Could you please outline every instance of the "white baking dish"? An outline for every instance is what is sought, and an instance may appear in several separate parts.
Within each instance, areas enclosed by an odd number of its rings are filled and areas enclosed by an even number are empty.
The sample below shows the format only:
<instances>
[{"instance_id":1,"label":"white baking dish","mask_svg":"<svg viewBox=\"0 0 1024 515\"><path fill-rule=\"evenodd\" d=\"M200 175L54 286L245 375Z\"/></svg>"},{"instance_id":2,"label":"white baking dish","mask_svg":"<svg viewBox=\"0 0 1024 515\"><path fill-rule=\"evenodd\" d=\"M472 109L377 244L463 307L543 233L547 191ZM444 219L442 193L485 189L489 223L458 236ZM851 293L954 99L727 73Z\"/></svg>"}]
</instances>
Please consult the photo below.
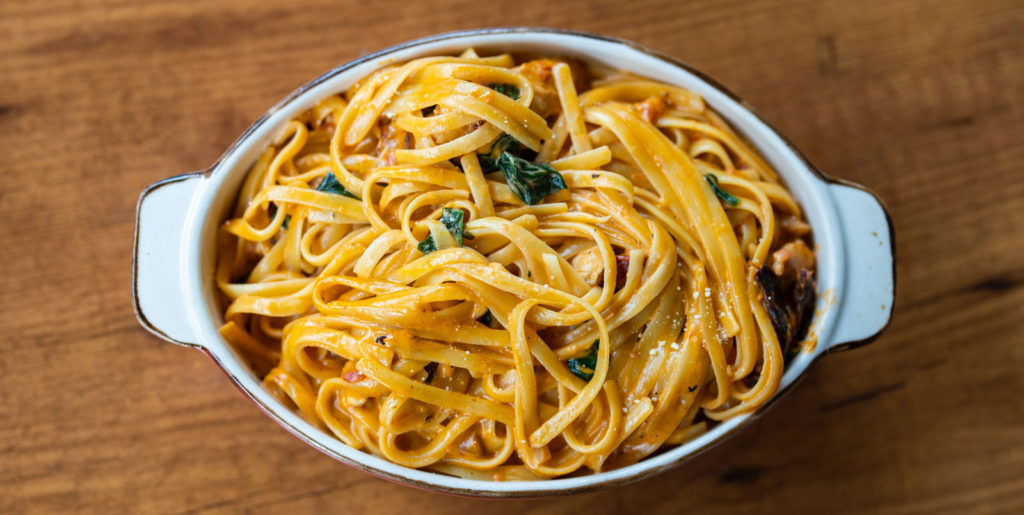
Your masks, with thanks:
<instances>
[{"instance_id":1,"label":"white baking dish","mask_svg":"<svg viewBox=\"0 0 1024 515\"><path fill-rule=\"evenodd\" d=\"M215 299L214 271L216 234L249 168L282 125L327 95L342 91L378 67L427 55L458 53L470 46L485 52L510 51L573 56L681 86L700 94L775 167L804 208L813 230L818 255L816 315L809 332L817 342L792 361L772 402L802 377L815 360L828 353L867 343L887 328L893 308L895 280L892 225L880 199L862 187L829 179L813 168L794 148L747 105L707 77L673 59L625 41L593 35L549 29L502 28L444 34L402 44L337 67L296 90L261 117L208 170L172 177L149 186L141 195L137 210L133 271L133 290L136 313L142 325L164 339L205 351L247 396L279 424L312 446L342 462L384 478L422 488L463 495L502 497L532 497L580 492L641 479L670 468L716 444L763 412L770 402L754 413L730 419L682 446L670 448L632 466L592 475L532 482L492 482L464 479L406 468L349 447L303 419L271 396L234 350L217 334L223 315Z\"/></svg>"}]
</instances>

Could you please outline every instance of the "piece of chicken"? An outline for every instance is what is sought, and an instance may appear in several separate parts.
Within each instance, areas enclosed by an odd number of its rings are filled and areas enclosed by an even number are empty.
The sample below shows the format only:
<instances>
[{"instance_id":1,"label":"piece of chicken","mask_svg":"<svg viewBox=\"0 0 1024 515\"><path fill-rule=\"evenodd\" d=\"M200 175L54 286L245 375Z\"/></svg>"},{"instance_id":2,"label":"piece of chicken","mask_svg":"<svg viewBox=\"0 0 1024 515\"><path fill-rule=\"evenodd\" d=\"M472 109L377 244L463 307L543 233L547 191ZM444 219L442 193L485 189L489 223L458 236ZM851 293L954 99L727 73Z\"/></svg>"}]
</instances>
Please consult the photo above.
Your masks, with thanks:
<instances>
[{"instance_id":1,"label":"piece of chicken","mask_svg":"<svg viewBox=\"0 0 1024 515\"><path fill-rule=\"evenodd\" d=\"M597 286L603 277L604 266L602 257L599 249L596 245L588 248L578 253L571 259L570 264L578 271L581 276L590 286Z\"/></svg>"},{"instance_id":2,"label":"piece of chicken","mask_svg":"<svg viewBox=\"0 0 1024 515\"><path fill-rule=\"evenodd\" d=\"M785 273L787 267L792 268L799 276L799 271L804 270L813 270L815 261L814 253L801 238L787 243L781 248L774 252L772 256L772 269L775 274L781 276Z\"/></svg>"}]
</instances>

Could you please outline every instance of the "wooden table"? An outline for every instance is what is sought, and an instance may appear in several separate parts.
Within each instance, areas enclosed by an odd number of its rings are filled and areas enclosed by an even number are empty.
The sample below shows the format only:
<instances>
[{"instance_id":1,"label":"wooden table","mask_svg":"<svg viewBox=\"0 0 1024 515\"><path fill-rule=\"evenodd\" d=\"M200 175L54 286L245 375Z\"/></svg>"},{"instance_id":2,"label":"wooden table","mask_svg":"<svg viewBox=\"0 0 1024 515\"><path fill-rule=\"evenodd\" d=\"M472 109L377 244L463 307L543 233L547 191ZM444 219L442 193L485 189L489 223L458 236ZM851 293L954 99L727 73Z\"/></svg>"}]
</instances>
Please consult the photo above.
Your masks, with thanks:
<instances>
[{"instance_id":1,"label":"wooden table","mask_svg":"<svg viewBox=\"0 0 1024 515\"><path fill-rule=\"evenodd\" d=\"M295 8L292 2L7 1L0 3L0 262L0 512L129 511L162 512L229 511L385 513L530 513L939 512L1024 512L1024 137L1024 4L1018 1L844 2L745 0L715 2L522 0L502 6L459 0L436 2L323 2ZM899 283L896 319L886 336L866 348L825 358L798 387L750 429L678 470L630 486L590 495L516 503L449 498L387 483L339 464L288 435L245 399L204 354L159 341L137 325L129 294L134 208L140 190L157 179L207 167L265 109L313 76L361 54L409 39L443 31L497 25L550 25L624 37L688 61L745 97L827 173L864 184L885 197L896 221Z\"/></svg>"}]
</instances>

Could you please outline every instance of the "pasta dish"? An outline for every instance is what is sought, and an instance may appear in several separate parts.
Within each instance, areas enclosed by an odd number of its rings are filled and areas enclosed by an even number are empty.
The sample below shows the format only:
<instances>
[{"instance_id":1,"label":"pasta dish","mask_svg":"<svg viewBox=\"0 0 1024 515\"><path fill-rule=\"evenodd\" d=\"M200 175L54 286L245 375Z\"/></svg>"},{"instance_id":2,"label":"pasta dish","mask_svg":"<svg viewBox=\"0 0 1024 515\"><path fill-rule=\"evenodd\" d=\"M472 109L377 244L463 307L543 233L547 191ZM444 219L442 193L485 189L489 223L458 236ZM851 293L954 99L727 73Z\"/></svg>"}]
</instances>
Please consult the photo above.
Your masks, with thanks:
<instances>
[{"instance_id":1,"label":"pasta dish","mask_svg":"<svg viewBox=\"0 0 1024 515\"><path fill-rule=\"evenodd\" d=\"M630 465L662 449L697 437L715 423L759 408L776 392L787 360L800 349L815 299L813 240L799 205L764 159L693 91L560 57L482 56L469 49L461 55L428 57L379 69L344 92L326 98L284 126L248 172L219 237L216 283L225 301L222 335L248 362L276 397L346 444L404 466L480 480L530 480L602 471Z\"/></svg>"}]
</instances>

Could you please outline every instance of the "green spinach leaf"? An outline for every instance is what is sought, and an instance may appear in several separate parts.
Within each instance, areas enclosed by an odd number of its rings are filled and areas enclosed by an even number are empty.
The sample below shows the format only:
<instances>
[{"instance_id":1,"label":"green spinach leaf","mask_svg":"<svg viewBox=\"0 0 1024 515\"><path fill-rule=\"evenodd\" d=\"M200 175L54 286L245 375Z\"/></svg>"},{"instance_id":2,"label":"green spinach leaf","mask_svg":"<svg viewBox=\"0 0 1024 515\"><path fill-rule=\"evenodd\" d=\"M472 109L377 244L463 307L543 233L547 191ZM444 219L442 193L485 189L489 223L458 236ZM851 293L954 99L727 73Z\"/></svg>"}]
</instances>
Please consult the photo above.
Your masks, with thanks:
<instances>
[{"instance_id":1,"label":"green spinach leaf","mask_svg":"<svg viewBox=\"0 0 1024 515\"><path fill-rule=\"evenodd\" d=\"M460 209L446 208L442 210L441 222L445 226L455 239L457 245L462 246L464 231L464 211Z\"/></svg>"},{"instance_id":2,"label":"green spinach leaf","mask_svg":"<svg viewBox=\"0 0 1024 515\"><path fill-rule=\"evenodd\" d=\"M442 211L441 222L452 235L458 245L461 247L464 239L473 239L473 236L465 231L464 224L464 211L460 209L456 209L445 207ZM419 242L416 248L425 254L438 250L431 234L427 238Z\"/></svg>"},{"instance_id":3,"label":"green spinach leaf","mask_svg":"<svg viewBox=\"0 0 1024 515\"><path fill-rule=\"evenodd\" d=\"M419 242L417 246L417 249L424 254L428 254L437 250L436 245L431 235L428 235L426 239Z\"/></svg>"},{"instance_id":4,"label":"green spinach leaf","mask_svg":"<svg viewBox=\"0 0 1024 515\"><path fill-rule=\"evenodd\" d=\"M574 358L568 360L568 367L573 374L582 379L589 381L593 376L595 372L597 363L599 341L595 340L588 352L580 357Z\"/></svg>"},{"instance_id":5,"label":"green spinach leaf","mask_svg":"<svg viewBox=\"0 0 1024 515\"><path fill-rule=\"evenodd\" d=\"M275 203L271 202L268 207L268 215L271 219L275 218L278 209ZM287 229L291 218L291 214L285 216L281 226L283 229Z\"/></svg>"},{"instance_id":6,"label":"green spinach leaf","mask_svg":"<svg viewBox=\"0 0 1024 515\"><path fill-rule=\"evenodd\" d=\"M738 198L724 190L719 184L717 177L713 174L707 172L704 177L718 197L726 204L730 206L737 206L740 202Z\"/></svg>"},{"instance_id":7,"label":"green spinach leaf","mask_svg":"<svg viewBox=\"0 0 1024 515\"><path fill-rule=\"evenodd\" d=\"M331 171L321 180L320 184L316 187L316 191L317 191L341 195L358 200L360 198L349 192L345 188L337 179Z\"/></svg>"},{"instance_id":8,"label":"green spinach leaf","mask_svg":"<svg viewBox=\"0 0 1024 515\"><path fill-rule=\"evenodd\" d=\"M501 155L506 152L519 157L521 150L521 146L518 141L508 134L502 134L492 145L490 151L486 154L481 154L477 156L483 172L488 173L500 170L497 162Z\"/></svg>"},{"instance_id":9,"label":"green spinach leaf","mask_svg":"<svg viewBox=\"0 0 1024 515\"><path fill-rule=\"evenodd\" d=\"M517 101L520 97L520 91L518 86L510 84L488 84L488 87L496 91Z\"/></svg>"},{"instance_id":10,"label":"green spinach leaf","mask_svg":"<svg viewBox=\"0 0 1024 515\"><path fill-rule=\"evenodd\" d=\"M507 183L514 194L529 205L537 204L546 196L567 187L561 174L545 163L533 163L504 152L498 161L498 165L505 175Z\"/></svg>"},{"instance_id":11,"label":"green spinach leaf","mask_svg":"<svg viewBox=\"0 0 1024 515\"><path fill-rule=\"evenodd\" d=\"M546 196L567 187L560 173L547 164L529 161L520 157L521 147L518 141L506 134L497 139L488 154L479 156L479 160L483 171L487 173L499 170L505 175L507 184L515 195L529 205L534 205L542 200Z\"/></svg>"}]
</instances>

